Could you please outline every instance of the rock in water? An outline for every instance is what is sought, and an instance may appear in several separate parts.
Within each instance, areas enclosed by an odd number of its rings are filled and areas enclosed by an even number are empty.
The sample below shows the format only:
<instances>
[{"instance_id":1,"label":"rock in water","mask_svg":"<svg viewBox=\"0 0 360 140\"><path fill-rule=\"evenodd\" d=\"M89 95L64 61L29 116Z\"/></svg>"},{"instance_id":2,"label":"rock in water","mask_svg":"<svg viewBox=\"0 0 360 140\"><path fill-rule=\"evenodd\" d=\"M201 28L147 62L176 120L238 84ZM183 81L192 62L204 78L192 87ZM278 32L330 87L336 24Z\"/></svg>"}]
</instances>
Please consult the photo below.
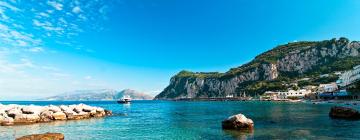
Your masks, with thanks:
<instances>
[{"instance_id":1,"label":"rock in water","mask_svg":"<svg viewBox=\"0 0 360 140\"><path fill-rule=\"evenodd\" d=\"M18 114L20 115L16 115L14 119L14 123L17 124L26 124L35 123L39 121L40 119L41 118L37 115L33 114Z\"/></svg>"},{"instance_id":2,"label":"rock in water","mask_svg":"<svg viewBox=\"0 0 360 140\"><path fill-rule=\"evenodd\" d=\"M17 140L64 140L64 135L60 133L46 133L44 134L37 134L29 135L18 138L15 139Z\"/></svg>"},{"instance_id":3,"label":"rock in water","mask_svg":"<svg viewBox=\"0 0 360 140\"><path fill-rule=\"evenodd\" d=\"M7 111L7 115L10 117L15 118L16 115L21 115L22 113L22 111L20 109L14 108L12 109L11 109Z\"/></svg>"},{"instance_id":4,"label":"rock in water","mask_svg":"<svg viewBox=\"0 0 360 140\"><path fill-rule=\"evenodd\" d=\"M51 111L45 111L41 113L40 116L40 122L49 122L53 120L54 120L53 114L55 114Z\"/></svg>"},{"instance_id":5,"label":"rock in water","mask_svg":"<svg viewBox=\"0 0 360 140\"><path fill-rule=\"evenodd\" d=\"M254 124L252 120L247 118L242 114L239 114L232 116L227 119L223 121L222 122L222 128L228 130L247 130L252 131L254 128Z\"/></svg>"},{"instance_id":6,"label":"rock in water","mask_svg":"<svg viewBox=\"0 0 360 140\"><path fill-rule=\"evenodd\" d=\"M1 125L4 126L9 126L14 124L14 119L10 117L8 117L4 118L1 122Z\"/></svg>"},{"instance_id":7,"label":"rock in water","mask_svg":"<svg viewBox=\"0 0 360 140\"><path fill-rule=\"evenodd\" d=\"M51 104L48 108L48 110L54 112L54 113L59 112L63 111L62 110L60 107L52 105Z\"/></svg>"},{"instance_id":8,"label":"rock in water","mask_svg":"<svg viewBox=\"0 0 360 140\"><path fill-rule=\"evenodd\" d=\"M342 107L334 106L336 107L332 107L329 113L329 115L331 118L338 119L342 119L355 120L359 120L360 118L360 112L354 109L346 107Z\"/></svg>"},{"instance_id":9,"label":"rock in water","mask_svg":"<svg viewBox=\"0 0 360 140\"><path fill-rule=\"evenodd\" d=\"M104 110L107 117L108 116L112 116L112 114L113 116L112 111L108 110Z\"/></svg>"},{"instance_id":10,"label":"rock in water","mask_svg":"<svg viewBox=\"0 0 360 140\"><path fill-rule=\"evenodd\" d=\"M66 120L67 118L65 113L61 112L57 112L53 114L54 119L57 120Z\"/></svg>"}]
</instances>

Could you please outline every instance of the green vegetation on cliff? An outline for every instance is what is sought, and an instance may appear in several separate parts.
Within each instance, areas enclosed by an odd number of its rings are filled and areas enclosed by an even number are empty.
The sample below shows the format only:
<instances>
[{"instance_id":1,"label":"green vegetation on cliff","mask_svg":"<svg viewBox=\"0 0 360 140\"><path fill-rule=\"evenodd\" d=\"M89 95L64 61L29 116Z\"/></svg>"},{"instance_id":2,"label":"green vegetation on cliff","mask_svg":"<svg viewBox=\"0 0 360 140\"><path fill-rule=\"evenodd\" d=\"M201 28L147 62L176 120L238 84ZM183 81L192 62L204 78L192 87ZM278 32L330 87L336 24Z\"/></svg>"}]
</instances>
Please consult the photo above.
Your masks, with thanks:
<instances>
[{"instance_id":1,"label":"green vegetation on cliff","mask_svg":"<svg viewBox=\"0 0 360 140\"><path fill-rule=\"evenodd\" d=\"M293 87L293 83L301 87L309 85L317 85L322 83L335 82L338 78L335 72L348 70L355 66L360 64L360 47L359 42L351 42L346 38L340 38L339 40L335 39L320 41L306 41L289 43L284 45L280 45L255 57L255 59L248 63L236 68L235 67L224 73L214 72L203 73L205 72L198 72L182 71L173 77L176 82L169 85L157 98L175 98L191 94L191 96L200 97L213 97L224 96L228 94L237 94L246 92L249 95L261 94L268 90L279 91L283 91ZM276 66L275 73L275 78L268 78L272 71L270 63ZM204 83L199 84L194 82L200 79L202 79ZM324 74L329 74L326 76L319 76ZM235 76L238 78L234 80Z\"/></svg>"}]
</instances>

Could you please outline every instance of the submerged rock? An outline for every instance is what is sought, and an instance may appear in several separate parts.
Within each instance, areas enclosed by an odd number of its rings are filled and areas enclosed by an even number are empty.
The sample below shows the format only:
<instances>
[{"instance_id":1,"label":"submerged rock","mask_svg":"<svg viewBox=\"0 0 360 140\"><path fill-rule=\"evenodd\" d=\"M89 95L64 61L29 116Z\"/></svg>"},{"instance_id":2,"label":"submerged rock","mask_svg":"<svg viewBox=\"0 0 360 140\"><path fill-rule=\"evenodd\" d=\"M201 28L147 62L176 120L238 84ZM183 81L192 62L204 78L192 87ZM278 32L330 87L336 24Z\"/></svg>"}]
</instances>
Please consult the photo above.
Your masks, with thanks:
<instances>
[{"instance_id":1,"label":"submerged rock","mask_svg":"<svg viewBox=\"0 0 360 140\"><path fill-rule=\"evenodd\" d=\"M360 120L360 112L354 109L346 107L342 107L336 106L334 107L332 107L329 113L329 116L332 118L337 119L341 119L356 120Z\"/></svg>"},{"instance_id":2,"label":"submerged rock","mask_svg":"<svg viewBox=\"0 0 360 140\"><path fill-rule=\"evenodd\" d=\"M222 122L222 128L228 130L245 130L252 131L254 128L254 124L252 120L247 118L242 114L236 114L238 115L231 116L227 119L223 121Z\"/></svg>"},{"instance_id":3,"label":"submerged rock","mask_svg":"<svg viewBox=\"0 0 360 140\"><path fill-rule=\"evenodd\" d=\"M17 140L64 140L64 135L60 133L46 133L44 134L37 134L29 135L18 138L15 139Z\"/></svg>"}]
</instances>

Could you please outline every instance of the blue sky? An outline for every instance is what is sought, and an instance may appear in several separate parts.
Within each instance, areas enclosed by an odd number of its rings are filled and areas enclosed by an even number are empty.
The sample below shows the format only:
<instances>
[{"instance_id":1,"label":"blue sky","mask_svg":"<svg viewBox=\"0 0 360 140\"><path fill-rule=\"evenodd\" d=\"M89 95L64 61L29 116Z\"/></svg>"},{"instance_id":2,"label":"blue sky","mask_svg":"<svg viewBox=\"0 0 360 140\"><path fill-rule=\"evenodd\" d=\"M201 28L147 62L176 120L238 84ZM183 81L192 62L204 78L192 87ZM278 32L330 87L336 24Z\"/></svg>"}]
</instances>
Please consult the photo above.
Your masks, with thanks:
<instances>
[{"instance_id":1,"label":"blue sky","mask_svg":"<svg viewBox=\"0 0 360 140\"><path fill-rule=\"evenodd\" d=\"M352 40L360 40L360 1L354 0L276 0L270 1L262 0L109 0L10 0L0 2L0 100L22 100L38 98L80 89L100 89L104 88L119 89L130 88L155 95L167 86L171 76L184 69L194 71L215 71L224 72L232 67L236 67L249 61L262 52L284 43L303 40L321 40L344 36Z\"/></svg>"}]
</instances>

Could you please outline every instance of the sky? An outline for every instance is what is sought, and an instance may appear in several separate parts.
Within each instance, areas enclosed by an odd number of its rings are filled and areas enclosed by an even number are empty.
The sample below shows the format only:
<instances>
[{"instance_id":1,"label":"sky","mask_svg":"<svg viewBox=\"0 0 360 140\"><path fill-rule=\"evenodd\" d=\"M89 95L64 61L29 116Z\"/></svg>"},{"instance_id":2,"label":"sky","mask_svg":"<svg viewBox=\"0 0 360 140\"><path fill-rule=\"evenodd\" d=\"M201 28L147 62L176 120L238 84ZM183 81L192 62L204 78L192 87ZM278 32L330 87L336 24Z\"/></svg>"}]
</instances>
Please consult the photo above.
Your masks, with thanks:
<instances>
[{"instance_id":1,"label":"sky","mask_svg":"<svg viewBox=\"0 0 360 140\"><path fill-rule=\"evenodd\" d=\"M257 55L281 44L297 41L307 40L322 40L342 37L346 37L352 40L360 40L360 1L356 0L249 0L4 0L0 0L0 100L29 100L63 93L74 90L113 89L119 90L128 88L155 95L162 91L169 83L170 78L181 70L210 72L215 71L222 72L250 61Z\"/></svg>"}]
</instances>

